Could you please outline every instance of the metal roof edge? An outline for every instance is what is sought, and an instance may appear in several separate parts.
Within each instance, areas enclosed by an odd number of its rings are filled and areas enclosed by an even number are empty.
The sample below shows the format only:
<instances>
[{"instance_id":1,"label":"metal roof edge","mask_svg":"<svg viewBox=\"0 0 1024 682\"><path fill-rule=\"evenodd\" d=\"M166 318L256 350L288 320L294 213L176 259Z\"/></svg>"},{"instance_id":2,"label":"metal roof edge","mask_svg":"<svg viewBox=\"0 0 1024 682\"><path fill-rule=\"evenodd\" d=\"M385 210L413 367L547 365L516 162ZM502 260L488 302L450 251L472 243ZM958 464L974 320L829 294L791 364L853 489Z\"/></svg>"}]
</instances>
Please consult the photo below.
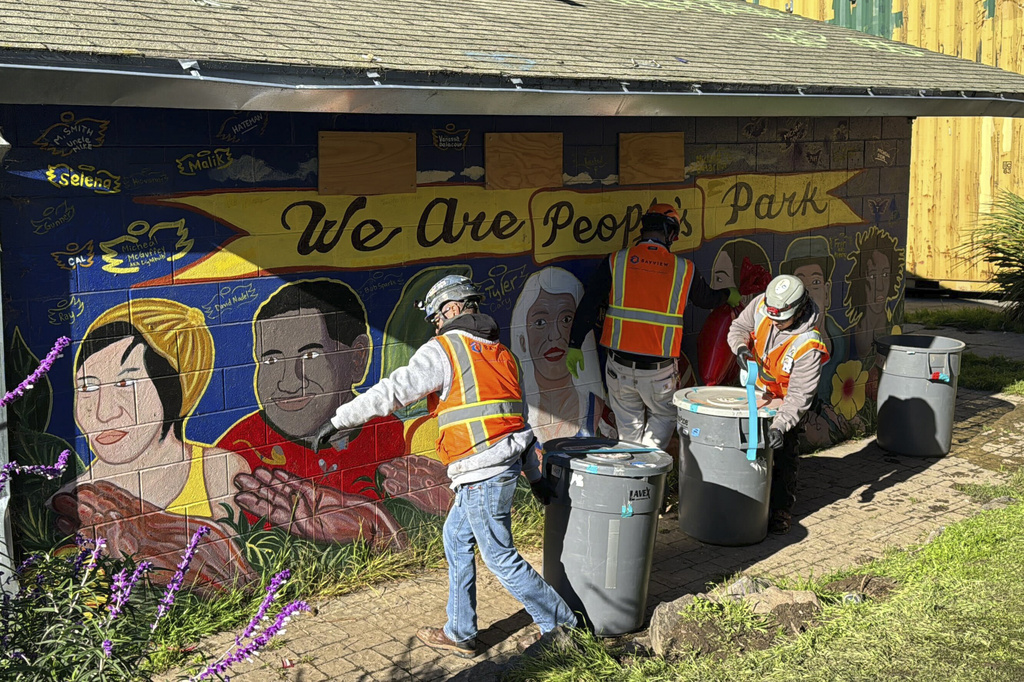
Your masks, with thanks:
<instances>
[{"instance_id":1,"label":"metal roof edge","mask_svg":"<svg viewBox=\"0 0 1024 682\"><path fill-rule=\"evenodd\" d=\"M781 85L652 83L539 80L526 87L519 77L468 78L457 74L422 74L422 84L415 84L413 74L405 74L406 84L388 84L373 70L343 73L341 83L322 76L274 76L253 73L251 79L237 74L213 75L190 62L181 62L181 73L127 68L120 69L0 63L0 103L75 106L101 106L371 114L570 116L975 116L1024 117L1024 93L939 92L926 90L813 88Z\"/></svg>"}]
</instances>

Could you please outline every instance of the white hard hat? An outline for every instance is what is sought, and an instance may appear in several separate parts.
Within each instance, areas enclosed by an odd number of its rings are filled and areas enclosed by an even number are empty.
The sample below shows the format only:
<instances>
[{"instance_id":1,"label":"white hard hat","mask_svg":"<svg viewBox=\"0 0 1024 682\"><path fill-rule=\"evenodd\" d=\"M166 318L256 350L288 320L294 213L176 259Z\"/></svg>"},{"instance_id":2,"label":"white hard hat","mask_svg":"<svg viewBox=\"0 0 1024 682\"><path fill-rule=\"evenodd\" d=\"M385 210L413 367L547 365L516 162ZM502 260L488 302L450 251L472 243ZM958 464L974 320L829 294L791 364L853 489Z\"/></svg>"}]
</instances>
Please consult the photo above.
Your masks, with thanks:
<instances>
[{"instance_id":1,"label":"white hard hat","mask_svg":"<svg viewBox=\"0 0 1024 682\"><path fill-rule=\"evenodd\" d=\"M797 314L807 298L805 287L800 279L791 275L778 275L769 283L765 293L765 308L767 316L771 319L777 321L785 321Z\"/></svg>"},{"instance_id":2,"label":"white hard hat","mask_svg":"<svg viewBox=\"0 0 1024 682\"><path fill-rule=\"evenodd\" d=\"M432 286L428 292L424 301L417 302L417 307L423 310L428 321L433 319L444 305L451 301L479 301L482 297L478 289L469 278L461 275L447 275Z\"/></svg>"}]
</instances>

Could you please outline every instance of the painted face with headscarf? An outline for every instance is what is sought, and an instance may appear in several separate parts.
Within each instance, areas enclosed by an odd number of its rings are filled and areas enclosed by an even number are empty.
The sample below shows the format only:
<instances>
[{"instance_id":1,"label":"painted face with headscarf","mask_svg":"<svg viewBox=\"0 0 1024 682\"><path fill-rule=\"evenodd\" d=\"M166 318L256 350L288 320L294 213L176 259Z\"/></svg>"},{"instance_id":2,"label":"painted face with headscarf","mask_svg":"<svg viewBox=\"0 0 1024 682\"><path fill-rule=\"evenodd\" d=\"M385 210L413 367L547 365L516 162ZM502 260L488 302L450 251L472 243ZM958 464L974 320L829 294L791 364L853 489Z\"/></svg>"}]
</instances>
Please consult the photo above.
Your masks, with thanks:
<instances>
[{"instance_id":1,"label":"painted face with headscarf","mask_svg":"<svg viewBox=\"0 0 1024 682\"><path fill-rule=\"evenodd\" d=\"M131 302L115 306L98 317L89 328L75 357L75 421L88 439L90 448L101 461L116 465L134 461L148 448L169 438L182 442L182 422L194 409L209 383L213 362L213 341L200 311L173 301L161 299L137 299Z\"/></svg>"}]
</instances>

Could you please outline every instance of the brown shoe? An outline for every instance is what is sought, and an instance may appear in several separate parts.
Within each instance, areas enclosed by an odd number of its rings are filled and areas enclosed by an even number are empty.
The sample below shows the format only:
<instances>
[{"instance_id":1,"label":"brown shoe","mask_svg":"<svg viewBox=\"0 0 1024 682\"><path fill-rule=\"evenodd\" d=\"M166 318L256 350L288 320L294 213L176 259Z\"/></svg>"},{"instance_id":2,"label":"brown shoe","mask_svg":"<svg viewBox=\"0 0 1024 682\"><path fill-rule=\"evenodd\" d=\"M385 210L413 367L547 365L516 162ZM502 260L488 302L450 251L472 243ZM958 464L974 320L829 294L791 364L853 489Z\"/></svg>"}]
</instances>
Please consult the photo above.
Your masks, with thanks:
<instances>
[{"instance_id":1,"label":"brown shoe","mask_svg":"<svg viewBox=\"0 0 1024 682\"><path fill-rule=\"evenodd\" d=\"M775 534L785 534L789 532L791 525L792 517L790 513L782 510L774 510L771 513L768 525L768 532Z\"/></svg>"},{"instance_id":2,"label":"brown shoe","mask_svg":"<svg viewBox=\"0 0 1024 682\"><path fill-rule=\"evenodd\" d=\"M452 640L447 636L442 628L437 628L423 627L417 631L416 635L419 640L428 646L437 650L449 652L463 658L472 658L476 656L476 640L472 639L465 642L456 642Z\"/></svg>"}]
</instances>

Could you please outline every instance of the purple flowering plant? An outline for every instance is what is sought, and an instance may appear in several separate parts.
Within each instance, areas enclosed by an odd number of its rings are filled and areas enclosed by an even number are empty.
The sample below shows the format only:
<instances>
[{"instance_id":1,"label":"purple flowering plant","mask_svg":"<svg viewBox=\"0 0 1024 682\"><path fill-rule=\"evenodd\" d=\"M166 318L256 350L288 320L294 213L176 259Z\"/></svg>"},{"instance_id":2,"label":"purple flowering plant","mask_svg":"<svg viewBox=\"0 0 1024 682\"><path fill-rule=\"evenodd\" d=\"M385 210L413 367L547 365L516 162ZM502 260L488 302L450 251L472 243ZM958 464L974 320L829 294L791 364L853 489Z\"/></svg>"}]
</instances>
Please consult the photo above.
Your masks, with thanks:
<instances>
[{"instance_id":1,"label":"purple flowering plant","mask_svg":"<svg viewBox=\"0 0 1024 682\"><path fill-rule=\"evenodd\" d=\"M148 560L136 563L132 557L114 557L107 555L105 538L79 535L59 541L51 551L26 554L8 577L0 579L0 679L32 681L125 680L148 680L158 670L180 661L168 654L169 642L178 642L177 653L197 651L187 644L207 633L180 627L191 620L189 611L214 606L187 590L186 577L201 540L210 530L204 526L194 533L167 587L161 590L150 582L154 567ZM284 590L288 570L273 577L251 620L230 650L209 664L210 657L198 652L203 668L188 679L224 679L233 664L257 654L275 636L282 633L292 615L309 607L298 600L276 610L273 604ZM15 474L55 479L63 476L73 453L65 448L52 464L22 465L14 461L0 465L0 495ZM0 404L8 406L38 384L71 341L63 336L32 373L0 399ZM235 620L254 597L244 590L235 590L222 599Z\"/></svg>"}]
</instances>

